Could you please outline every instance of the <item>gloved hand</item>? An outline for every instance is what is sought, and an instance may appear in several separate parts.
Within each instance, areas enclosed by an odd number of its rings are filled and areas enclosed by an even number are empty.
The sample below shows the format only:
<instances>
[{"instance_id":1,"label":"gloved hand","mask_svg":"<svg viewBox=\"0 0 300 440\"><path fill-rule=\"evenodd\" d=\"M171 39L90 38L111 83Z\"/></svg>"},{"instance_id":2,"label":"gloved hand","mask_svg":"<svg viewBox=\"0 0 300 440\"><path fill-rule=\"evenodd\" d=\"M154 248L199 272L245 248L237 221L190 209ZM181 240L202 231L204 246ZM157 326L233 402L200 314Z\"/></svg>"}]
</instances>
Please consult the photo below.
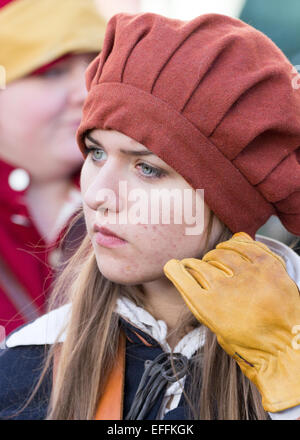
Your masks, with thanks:
<instances>
[{"instance_id":1,"label":"gloved hand","mask_svg":"<svg viewBox=\"0 0 300 440\"><path fill-rule=\"evenodd\" d=\"M300 404L300 294L296 283L289 277L283 260L265 245L252 239L248 234L241 232L233 235L231 239L217 245L215 249L207 253L202 259L188 258L181 260L170 259L164 266L164 272L181 294L187 305L198 320L216 334L218 342L226 352L236 360L244 374L256 385L262 396L262 403L265 410L271 412L277 412Z\"/></svg>"}]
</instances>

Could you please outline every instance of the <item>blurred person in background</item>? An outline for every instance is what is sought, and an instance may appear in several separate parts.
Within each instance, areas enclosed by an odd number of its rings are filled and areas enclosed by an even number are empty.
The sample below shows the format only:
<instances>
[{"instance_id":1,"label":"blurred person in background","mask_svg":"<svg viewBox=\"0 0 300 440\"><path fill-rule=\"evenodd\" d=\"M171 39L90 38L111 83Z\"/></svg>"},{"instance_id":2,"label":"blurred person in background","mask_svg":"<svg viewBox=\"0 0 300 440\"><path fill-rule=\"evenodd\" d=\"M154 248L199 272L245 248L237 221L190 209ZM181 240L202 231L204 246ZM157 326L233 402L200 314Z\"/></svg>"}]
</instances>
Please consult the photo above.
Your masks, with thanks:
<instances>
[{"instance_id":1,"label":"blurred person in background","mask_svg":"<svg viewBox=\"0 0 300 440\"><path fill-rule=\"evenodd\" d=\"M83 159L76 146L75 134L81 119L81 110L85 95L84 70L101 48L107 20L100 15L93 0L0 0L0 64L5 71L6 83L0 93L0 179L1 183L0 200L1 205L0 220L0 323L7 335L17 327L43 314L49 291L59 267L70 252L71 246L60 247L60 241L81 204L79 188L79 175ZM70 241L76 244L86 229L82 221L69 232Z\"/></svg>"},{"instance_id":2,"label":"blurred person in background","mask_svg":"<svg viewBox=\"0 0 300 440\"><path fill-rule=\"evenodd\" d=\"M114 15L120 12L132 14L141 12L143 8L142 7L142 0L109 0L111 1L103 0L95 0L96 6L101 14L107 21Z\"/></svg>"},{"instance_id":3,"label":"blurred person in background","mask_svg":"<svg viewBox=\"0 0 300 440\"><path fill-rule=\"evenodd\" d=\"M300 21L300 2L297 0L288 0L286 3L281 0L247 0L240 14L239 18L262 32L270 38L285 54L289 59L295 68L295 72L299 72L300 66L300 35L299 31ZM292 247L300 256L300 238L290 233L282 224L277 216L272 216L269 220L259 231L260 234L269 236L285 243ZM298 87L300 85L300 81L295 78Z\"/></svg>"}]
</instances>

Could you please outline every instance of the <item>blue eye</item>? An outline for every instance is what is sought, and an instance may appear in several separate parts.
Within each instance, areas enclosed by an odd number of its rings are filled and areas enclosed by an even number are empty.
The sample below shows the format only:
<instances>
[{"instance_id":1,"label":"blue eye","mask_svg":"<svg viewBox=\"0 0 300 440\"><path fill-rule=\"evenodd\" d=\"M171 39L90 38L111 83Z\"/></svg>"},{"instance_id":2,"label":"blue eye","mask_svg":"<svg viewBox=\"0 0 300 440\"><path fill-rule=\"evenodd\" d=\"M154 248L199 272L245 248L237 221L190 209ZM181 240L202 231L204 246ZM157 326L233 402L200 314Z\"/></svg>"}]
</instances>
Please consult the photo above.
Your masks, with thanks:
<instances>
[{"instance_id":1,"label":"blue eye","mask_svg":"<svg viewBox=\"0 0 300 440\"><path fill-rule=\"evenodd\" d=\"M162 176L163 174L164 173L160 170L149 165L145 163L141 163L137 165L143 169L143 175L148 178L158 178Z\"/></svg>"},{"instance_id":2,"label":"blue eye","mask_svg":"<svg viewBox=\"0 0 300 440\"><path fill-rule=\"evenodd\" d=\"M105 153L102 149L98 148L94 148L90 147L91 148L86 148L86 150L85 150L87 157L90 154L93 161L99 161L103 159L103 153Z\"/></svg>"},{"instance_id":3,"label":"blue eye","mask_svg":"<svg viewBox=\"0 0 300 440\"><path fill-rule=\"evenodd\" d=\"M92 158L95 160L99 160L103 159L103 152L104 154L103 150L99 149L94 149L92 154Z\"/></svg>"},{"instance_id":4,"label":"blue eye","mask_svg":"<svg viewBox=\"0 0 300 440\"><path fill-rule=\"evenodd\" d=\"M146 163L140 163L136 166L142 169L142 177L150 179L153 178L159 178L163 177L166 173L162 170L154 167ZM103 149L96 147L85 147L85 154L86 158L90 156L91 156L91 160L94 162L99 162L107 159L107 155L105 151Z\"/></svg>"}]
</instances>

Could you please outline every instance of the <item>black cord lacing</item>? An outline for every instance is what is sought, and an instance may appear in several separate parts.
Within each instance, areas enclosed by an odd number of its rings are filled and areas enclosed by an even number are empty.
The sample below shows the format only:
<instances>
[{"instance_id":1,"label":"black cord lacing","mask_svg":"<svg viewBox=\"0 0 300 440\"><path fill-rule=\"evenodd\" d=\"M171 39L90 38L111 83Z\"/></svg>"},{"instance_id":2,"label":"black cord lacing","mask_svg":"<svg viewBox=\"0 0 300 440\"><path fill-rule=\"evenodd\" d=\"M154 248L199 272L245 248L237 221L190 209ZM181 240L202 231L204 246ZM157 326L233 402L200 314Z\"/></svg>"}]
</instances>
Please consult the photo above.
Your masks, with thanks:
<instances>
[{"instance_id":1,"label":"black cord lacing","mask_svg":"<svg viewBox=\"0 0 300 440\"><path fill-rule=\"evenodd\" d=\"M175 382L180 379L186 374L188 367L188 361L187 357L179 353L162 353L153 360L145 360L145 369L128 414L126 415L125 420L143 420L154 404L161 391L167 387L168 383ZM148 376L150 378L146 384Z\"/></svg>"}]
</instances>

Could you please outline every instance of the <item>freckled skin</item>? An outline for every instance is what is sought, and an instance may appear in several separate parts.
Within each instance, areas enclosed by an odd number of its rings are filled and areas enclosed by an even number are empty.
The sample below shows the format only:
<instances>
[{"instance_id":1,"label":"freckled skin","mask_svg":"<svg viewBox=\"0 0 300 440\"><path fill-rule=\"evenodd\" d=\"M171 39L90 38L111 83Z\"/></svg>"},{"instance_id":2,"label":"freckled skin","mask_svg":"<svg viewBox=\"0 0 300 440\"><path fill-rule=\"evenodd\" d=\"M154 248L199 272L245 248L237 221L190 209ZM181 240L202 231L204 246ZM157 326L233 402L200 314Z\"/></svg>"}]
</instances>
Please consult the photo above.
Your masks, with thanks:
<instances>
[{"instance_id":1,"label":"freckled skin","mask_svg":"<svg viewBox=\"0 0 300 440\"><path fill-rule=\"evenodd\" d=\"M101 165L93 163L90 157L87 158L82 169L81 184L83 199L83 205L88 232L92 241L99 269L105 277L121 284L134 285L156 280L165 277L163 270L165 263L172 258L181 259L188 257L198 258L203 248L206 234L196 235L185 235L185 228L192 225L180 224L106 224L112 231L128 241L126 245L111 249L100 246L96 243L92 229L94 222L100 223L97 211L101 202L95 200L95 195L100 187L108 188L118 194L118 180L125 180L128 184L128 192L132 189L141 188L150 194L151 188L178 188L182 190L191 187L182 177L157 156L134 158L130 156L123 157L118 148L137 150L145 147L121 133L108 130L94 130L91 134L105 149L108 154L106 159ZM167 175L162 179L142 179L136 168L136 162L143 162L167 171ZM108 202L103 202L102 208L107 208L111 213L115 208ZM205 204L205 223L208 218L209 209Z\"/></svg>"}]
</instances>

